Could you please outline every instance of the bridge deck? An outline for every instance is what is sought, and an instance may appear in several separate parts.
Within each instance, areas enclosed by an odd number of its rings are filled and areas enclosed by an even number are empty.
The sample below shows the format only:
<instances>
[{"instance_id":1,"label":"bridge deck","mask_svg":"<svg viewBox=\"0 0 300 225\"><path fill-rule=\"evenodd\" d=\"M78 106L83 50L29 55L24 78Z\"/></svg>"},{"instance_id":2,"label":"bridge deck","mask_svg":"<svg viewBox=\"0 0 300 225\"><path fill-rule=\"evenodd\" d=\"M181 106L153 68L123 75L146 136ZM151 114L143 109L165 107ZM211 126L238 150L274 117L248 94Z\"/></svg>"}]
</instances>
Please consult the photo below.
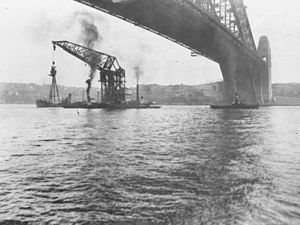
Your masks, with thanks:
<instances>
[{"instance_id":1,"label":"bridge deck","mask_svg":"<svg viewBox=\"0 0 300 225\"><path fill-rule=\"evenodd\" d=\"M118 4L114 3L110 0L74 0L114 16L141 27L166 38L217 62L222 61L221 53L218 53L219 45L223 45L223 48L229 49L233 47L239 49L239 51L251 57L257 61L261 61L254 50L249 48L245 43L232 33L226 27L204 10L192 4L190 0L146 0L130 1L126 4Z\"/></svg>"}]
</instances>

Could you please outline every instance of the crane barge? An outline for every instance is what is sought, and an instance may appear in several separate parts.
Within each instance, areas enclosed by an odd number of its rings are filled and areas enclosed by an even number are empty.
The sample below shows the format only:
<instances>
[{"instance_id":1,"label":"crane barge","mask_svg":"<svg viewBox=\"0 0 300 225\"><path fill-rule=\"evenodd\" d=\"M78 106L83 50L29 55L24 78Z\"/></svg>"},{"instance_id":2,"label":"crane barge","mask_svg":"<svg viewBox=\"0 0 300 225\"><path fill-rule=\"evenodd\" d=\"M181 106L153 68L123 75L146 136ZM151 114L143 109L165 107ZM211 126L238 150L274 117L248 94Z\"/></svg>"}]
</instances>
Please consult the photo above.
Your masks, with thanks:
<instances>
[{"instance_id":1,"label":"crane barge","mask_svg":"<svg viewBox=\"0 0 300 225\"><path fill-rule=\"evenodd\" d=\"M52 41L54 52L57 46L89 65L93 70L99 71L100 78L101 98L101 102L91 102L90 91L92 79L91 77L86 81L87 85L87 101L77 102L71 103L71 95L61 103L64 108L132 108L159 108L159 106L154 106L150 103L142 104L140 101L139 96L136 101L126 102L125 91L125 71L120 65L116 57L77 44L67 41ZM137 84L137 97L138 95L139 89Z\"/></svg>"}]
</instances>

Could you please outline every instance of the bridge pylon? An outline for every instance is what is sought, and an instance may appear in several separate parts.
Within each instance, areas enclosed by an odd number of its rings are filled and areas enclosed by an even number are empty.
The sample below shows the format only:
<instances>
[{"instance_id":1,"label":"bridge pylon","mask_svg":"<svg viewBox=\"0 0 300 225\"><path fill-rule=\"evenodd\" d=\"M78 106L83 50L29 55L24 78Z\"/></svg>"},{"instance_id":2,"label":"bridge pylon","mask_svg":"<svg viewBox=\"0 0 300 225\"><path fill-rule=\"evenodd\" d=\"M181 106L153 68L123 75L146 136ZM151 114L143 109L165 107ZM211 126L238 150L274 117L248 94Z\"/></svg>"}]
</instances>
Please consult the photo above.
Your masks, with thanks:
<instances>
[{"instance_id":1,"label":"bridge pylon","mask_svg":"<svg viewBox=\"0 0 300 225\"><path fill-rule=\"evenodd\" d=\"M271 49L269 40L266 36L262 36L259 41L258 50L258 55L263 61L263 67L261 70L260 79L257 83L256 85L260 92L261 98L262 98L264 103L266 103L271 102L273 97L272 94L272 74Z\"/></svg>"}]
</instances>

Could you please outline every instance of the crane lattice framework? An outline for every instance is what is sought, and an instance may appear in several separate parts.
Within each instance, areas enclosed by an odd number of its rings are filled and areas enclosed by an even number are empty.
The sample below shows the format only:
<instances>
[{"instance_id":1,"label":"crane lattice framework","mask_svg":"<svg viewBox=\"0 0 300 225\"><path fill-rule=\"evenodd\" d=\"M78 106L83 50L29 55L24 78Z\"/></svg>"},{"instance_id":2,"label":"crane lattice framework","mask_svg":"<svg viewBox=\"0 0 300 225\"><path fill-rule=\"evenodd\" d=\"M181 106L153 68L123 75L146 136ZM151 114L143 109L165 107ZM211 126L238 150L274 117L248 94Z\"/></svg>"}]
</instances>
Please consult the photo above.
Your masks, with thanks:
<instances>
[{"instance_id":1,"label":"crane lattice framework","mask_svg":"<svg viewBox=\"0 0 300 225\"><path fill-rule=\"evenodd\" d=\"M155 33L179 44L189 49L218 63L222 73L225 87L223 91L224 101L231 102L236 92L240 97L250 103L265 102L270 101L271 95L270 87L271 83L271 76L270 49L269 41L265 36L260 40L260 44L257 50L252 33L245 6L243 0L74 0L76 1L122 19Z\"/></svg>"},{"instance_id":2,"label":"crane lattice framework","mask_svg":"<svg viewBox=\"0 0 300 225\"><path fill-rule=\"evenodd\" d=\"M120 66L116 57L98 51L67 41L53 41L54 51L57 45L67 52L96 69L100 71L101 95L102 102L108 103L115 102L121 102L125 101L125 70Z\"/></svg>"},{"instance_id":3,"label":"crane lattice framework","mask_svg":"<svg viewBox=\"0 0 300 225\"><path fill-rule=\"evenodd\" d=\"M49 76L53 77L52 78L52 82L50 87L49 96L49 103L54 104L60 103L60 100L58 88L56 79L56 75L57 71L56 69L55 62L52 62L52 64Z\"/></svg>"}]
</instances>

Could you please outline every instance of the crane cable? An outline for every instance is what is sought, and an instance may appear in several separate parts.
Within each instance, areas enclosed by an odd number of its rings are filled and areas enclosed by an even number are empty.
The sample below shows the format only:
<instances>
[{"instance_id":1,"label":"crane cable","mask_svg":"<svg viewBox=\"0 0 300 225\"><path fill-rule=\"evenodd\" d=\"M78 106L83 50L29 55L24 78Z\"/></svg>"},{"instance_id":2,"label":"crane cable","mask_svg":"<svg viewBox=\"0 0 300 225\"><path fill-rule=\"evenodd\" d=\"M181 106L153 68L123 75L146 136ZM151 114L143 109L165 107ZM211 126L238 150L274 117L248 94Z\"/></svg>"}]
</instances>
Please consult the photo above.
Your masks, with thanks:
<instances>
[{"instance_id":1,"label":"crane cable","mask_svg":"<svg viewBox=\"0 0 300 225\"><path fill-rule=\"evenodd\" d=\"M52 63L54 66L55 62L55 53L56 47L57 46L53 45L52 58Z\"/></svg>"}]
</instances>

